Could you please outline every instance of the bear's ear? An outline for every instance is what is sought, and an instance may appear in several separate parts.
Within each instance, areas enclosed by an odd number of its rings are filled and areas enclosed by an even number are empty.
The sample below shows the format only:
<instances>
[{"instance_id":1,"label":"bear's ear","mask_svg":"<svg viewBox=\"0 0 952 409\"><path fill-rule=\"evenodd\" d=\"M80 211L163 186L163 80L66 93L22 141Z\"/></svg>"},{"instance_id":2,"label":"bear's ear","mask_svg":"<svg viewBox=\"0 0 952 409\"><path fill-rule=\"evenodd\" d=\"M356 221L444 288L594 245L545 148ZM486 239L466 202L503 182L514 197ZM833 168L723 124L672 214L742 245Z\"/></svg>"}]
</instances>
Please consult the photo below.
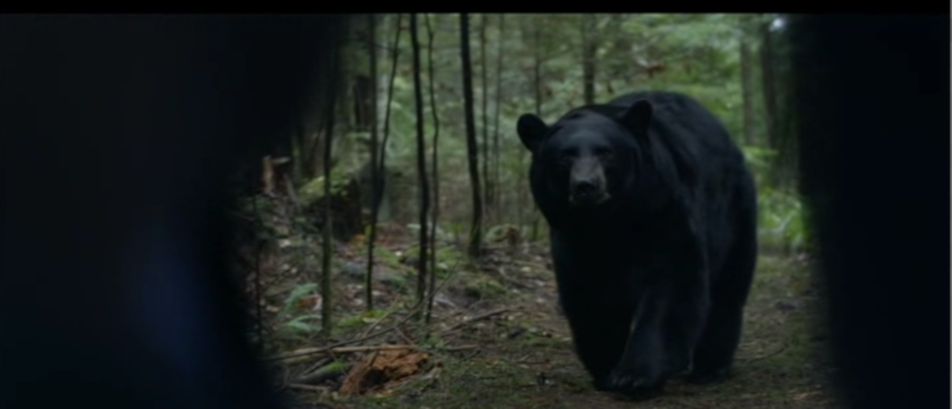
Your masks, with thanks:
<instances>
[{"instance_id":1,"label":"bear's ear","mask_svg":"<svg viewBox=\"0 0 952 409\"><path fill-rule=\"evenodd\" d=\"M548 126L536 115L527 113L520 116L517 122L517 132L521 141L527 149L534 152L546 136L548 132Z\"/></svg>"},{"instance_id":2,"label":"bear's ear","mask_svg":"<svg viewBox=\"0 0 952 409\"><path fill-rule=\"evenodd\" d=\"M653 115L653 108L651 103L647 100L642 99L635 102L622 116L622 122L637 136L641 136L646 135Z\"/></svg>"}]
</instances>

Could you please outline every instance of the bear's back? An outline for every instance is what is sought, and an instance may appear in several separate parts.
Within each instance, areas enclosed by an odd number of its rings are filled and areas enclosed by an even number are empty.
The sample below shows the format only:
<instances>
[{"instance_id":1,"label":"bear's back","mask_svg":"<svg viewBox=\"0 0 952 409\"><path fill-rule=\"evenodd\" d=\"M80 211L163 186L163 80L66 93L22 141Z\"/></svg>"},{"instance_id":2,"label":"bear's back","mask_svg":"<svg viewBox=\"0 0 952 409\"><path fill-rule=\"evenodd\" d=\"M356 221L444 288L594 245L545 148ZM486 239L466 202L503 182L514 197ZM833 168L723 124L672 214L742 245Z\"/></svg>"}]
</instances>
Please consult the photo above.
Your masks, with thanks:
<instances>
[{"instance_id":1,"label":"bear's back","mask_svg":"<svg viewBox=\"0 0 952 409\"><path fill-rule=\"evenodd\" d=\"M696 158L720 159L734 165L745 163L743 154L734 142L720 119L696 99L685 94L669 91L637 91L617 97L608 102L608 106L627 107L642 99L650 101L653 107L651 132L670 149L681 151L681 154Z\"/></svg>"}]
</instances>

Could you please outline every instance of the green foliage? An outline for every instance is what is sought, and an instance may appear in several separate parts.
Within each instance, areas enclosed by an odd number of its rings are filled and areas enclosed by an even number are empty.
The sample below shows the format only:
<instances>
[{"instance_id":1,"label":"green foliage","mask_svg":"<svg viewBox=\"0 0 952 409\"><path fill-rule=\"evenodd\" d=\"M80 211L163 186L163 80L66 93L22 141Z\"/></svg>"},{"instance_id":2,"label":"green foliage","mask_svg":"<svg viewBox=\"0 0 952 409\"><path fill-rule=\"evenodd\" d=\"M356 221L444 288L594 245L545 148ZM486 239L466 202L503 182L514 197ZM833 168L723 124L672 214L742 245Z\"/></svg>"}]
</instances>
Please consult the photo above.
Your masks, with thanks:
<instances>
[{"instance_id":1,"label":"green foliage","mask_svg":"<svg viewBox=\"0 0 952 409\"><path fill-rule=\"evenodd\" d=\"M322 175L304 184L298 191L299 199L306 205L312 204L324 196L324 192L325 176ZM349 171L337 166L331 170L331 184L330 189L331 195L336 195L341 194L349 182L352 175Z\"/></svg>"},{"instance_id":2,"label":"green foliage","mask_svg":"<svg viewBox=\"0 0 952 409\"><path fill-rule=\"evenodd\" d=\"M479 299L499 297L505 294L508 289L498 281L485 275L479 275L474 277L471 281L466 284L465 291L468 295Z\"/></svg>"},{"instance_id":3,"label":"green foliage","mask_svg":"<svg viewBox=\"0 0 952 409\"><path fill-rule=\"evenodd\" d=\"M313 294L317 287L317 283L307 283L298 286L293 289L286 299L283 307L280 313L283 316L287 316L293 314L297 308L296 306L301 299L310 294Z\"/></svg>"},{"instance_id":4,"label":"green foliage","mask_svg":"<svg viewBox=\"0 0 952 409\"><path fill-rule=\"evenodd\" d=\"M438 278L445 278L454 268L458 266L467 259L466 254L458 248L454 246L437 246L435 253L437 268L436 273ZM419 246L412 246L405 251L404 256L410 259L416 260L419 254Z\"/></svg>"},{"instance_id":5,"label":"green foliage","mask_svg":"<svg viewBox=\"0 0 952 409\"><path fill-rule=\"evenodd\" d=\"M755 178L756 184L760 190L767 184L767 176L773 161L778 154L775 150L767 148L752 146L743 146L742 152L749 167Z\"/></svg>"},{"instance_id":6,"label":"green foliage","mask_svg":"<svg viewBox=\"0 0 952 409\"><path fill-rule=\"evenodd\" d=\"M436 250L436 260L437 268L436 273L438 278L445 278L467 258L466 254L458 248L454 246L439 246Z\"/></svg>"},{"instance_id":7,"label":"green foliage","mask_svg":"<svg viewBox=\"0 0 952 409\"><path fill-rule=\"evenodd\" d=\"M308 321L320 321L320 314L306 314L304 315L297 316L290 320L282 324L282 329L294 335L304 335L316 333L321 329L319 325L309 323Z\"/></svg>"},{"instance_id":8,"label":"green foliage","mask_svg":"<svg viewBox=\"0 0 952 409\"><path fill-rule=\"evenodd\" d=\"M492 211L493 224L510 223L523 226L531 225L532 204L525 181L529 158L515 134L515 123L520 114L536 111L535 69L538 62L541 117L551 122L568 109L582 104L582 20L594 18L598 27L594 33L585 33L597 43L596 100L602 101L633 90L663 89L689 93L718 115L743 148L757 180L762 199L761 210L766 240L782 240L784 246L800 247L804 235L798 199L789 192L777 190L768 179L778 163L777 147L769 146L760 60L761 28L776 17L771 14L506 14L504 29L500 29L497 16L471 15L476 131L482 145L482 102L488 98L490 139L495 133L497 101L500 154L489 158L491 166L498 166L500 200L504 208ZM469 195L460 56L458 15L452 14L428 14L435 31L433 49L434 76L430 78L426 69L429 42L425 24L421 24L422 80L425 87L434 82L437 113L440 119L440 178L443 196L455 198L441 209L441 226L452 236L467 240L471 213ZM415 179L415 120L410 41L405 32L398 47L400 58L394 83L387 162ZM380 53L378 120L382 132L391 60L388 48ZM749 121L745 121L740 44L747 43L752 53ZM428 90L424 92L423 108L427 150L432 149L433 122ZM396 29L393 14L382 20L377 41L389 48ZM479 31L486 22L486 84L482 84ZM650 74L645 64L662 64L664 70ZM751 125L750 140L743 140L745 123ZM496 60L500 52L503 58L501 71L497 71ZM787 118L785 105L780 116ZM404 207L415 203L396 203Z\"/></svg>"},{"instance_id":9,"label":"green foliage","mask_svg":"<svg viewBox=\"0 0 952 409\"><path fill-rule=\"evenodd\" d=\"M375 261L380 263L393 264L398 264L400 261L400 257L396 253L389 249L381 247L375 247L374 252Z\"/></svg>"},{"instance_id":10,"label":"green foliage","mask_svg":"<svg viewBox=\"0 0 952 409\"><path fill-rule=\"evenodd\" d=\"M776 150L760 147L746 146L742 149L747 163L755 177L758 188L759 217L758 221L759 237L762 247L780 249L787 251L801 251L807 242L807 234L804 216L804 208L799 196L782 189L771 186L766 177L777 154Z\"/></svg>"},{"instance_id":11,"label":"green foliage","mask_svg":"<svg viewBox=\"0 0 952 409\"><path fill-rule=\"evenodd\" d=\"M801 250L807 242L808 237L804 220L804 214L802 202L798 196L780 190L764 187L759 192L760 211L759 216L759 234L762 246L769 246L776 247L789 251Z\"/></svg>"},{"instance_id":12,"label":"green foliage","mask_svg":"<svg viewBox=\"0 0 952 409\"><path fill-rule=\"evenodd\" d=\"M294 288L285 300L283 307L278 316L279 323L279 331L287 338L297 338L301 336L312 334L321 330L320 325L311 323L315 321L319 322L321 318L319 314L302 313L299 303L306 296L314 294L317 287L317 283L307 283Z\"/></svg>"},{"instance_id":13,"label":"green foliage","mask_svg":"<svg viewBox=\"0 0 952 409\"><path fill-rule=\"evenodd\" d=\"M338 320L334 327L337 328L344 329L363 326L365 323L365 318L362 314L360 315L355 315L343 318Z\"/></svg>"},{"instance_id":14,"label":"green foliage","mask_svg":"<svg viewBox=\"0 0 952 409\"><path fill-rule=\"evenodd\" d=\"M484 236L484 240L488 242L492 242L501 240L505 232L508 225L495 225L488 228Z\"/></svg>"},{"instance_id":15,"label":"green foliage","mask_svg":"<svg viewBox=\"0 0 952 409\"><path fill-rule=\"evenodd\" d=\"M324 372L331 373L341 373L347 369L348 365L346 361L338 360L334 360L334 361L320 368L320 370Z\"/></svg>"},{"instance_id":16,"label":"green foliage","mask_svg":"<svg viewBox=\"0 0 952 409\"><path fill-rule=\"evenodd\" d=\"M426 350L437 350L445 348L450 344L441 336L441 334L435 331L428 334L421 344L422 348Z\"/></svg>"}]
</instances>

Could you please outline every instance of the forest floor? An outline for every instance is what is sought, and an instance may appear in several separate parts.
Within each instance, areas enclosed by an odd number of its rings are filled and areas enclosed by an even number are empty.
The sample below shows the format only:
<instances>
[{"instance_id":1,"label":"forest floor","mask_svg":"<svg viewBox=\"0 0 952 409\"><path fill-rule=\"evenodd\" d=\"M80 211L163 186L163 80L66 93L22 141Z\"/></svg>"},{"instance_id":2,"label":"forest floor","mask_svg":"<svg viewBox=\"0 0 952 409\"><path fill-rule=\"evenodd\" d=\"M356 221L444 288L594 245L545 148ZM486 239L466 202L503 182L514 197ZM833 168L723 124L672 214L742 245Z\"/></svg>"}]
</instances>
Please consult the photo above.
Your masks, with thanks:
<instances>
[{"instance_id":1,"label":"forest floor","mask_svg":"<svg viewBox=\"0 0 952 409\"><path fill-rule=\"evenodd\" d=\"M567 324L557 307L556 285L545 248L523 244L493 248L477 265L469 264L452 243L441 245L436 296L430 325L421 324L411 313L416 285L413 239L406 231L381 235L375 271L374 293L377 310L365 312L363 279L366 249L359 240L336 248L335 307L335 335L329 339L316 332L319 303L309 272L320 271L320 262L311 256L310 269L293 266L292 246L262 262L262 282L270 283L262 304L270 332L264 336L278 387L292 399L294 408L425 408L436 409L495 408L829 408L840 407L831 386L832 366L825 352L827 338L818 323L818 286L813 283L806 257L762 255L746 312L744 331L732 379L720 384L704 386L690 385L677 378L670 381L661 397L634 402L593 390L591 381L574 354Z\"/></svg>"}]
</instances>

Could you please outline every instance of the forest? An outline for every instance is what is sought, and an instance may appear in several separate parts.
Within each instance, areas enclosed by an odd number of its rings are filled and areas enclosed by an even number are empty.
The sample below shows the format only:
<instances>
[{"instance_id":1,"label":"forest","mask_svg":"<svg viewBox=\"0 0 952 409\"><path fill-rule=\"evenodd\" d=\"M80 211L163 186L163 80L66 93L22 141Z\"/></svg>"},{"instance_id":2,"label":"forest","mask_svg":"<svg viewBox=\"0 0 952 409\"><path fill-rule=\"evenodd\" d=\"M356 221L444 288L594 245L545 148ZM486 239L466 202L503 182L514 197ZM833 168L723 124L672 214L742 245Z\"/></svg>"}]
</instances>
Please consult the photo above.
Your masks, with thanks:
<instances>
[{"instance_id":1,"label":"forest","mask_svg":"<svg viewBox=\"0 0 952 409\"><path fill-rule=\"evenodd\" d=\"M810 274L812 245L797 189L795 150L784 135L793 132L787 101L789 68L782 17L769 14L462 14L383 14L360 16L351 22L336 58L342 63L345 82L318 84L325 91L271 155L247 166L238 205L230 212L243 228L235 243L234 268L245 286L254 327L250 337L272 370L275 386L306 408L507 408L644 407L648 408L837 407L829 376L835 370L826 354L819 300L822 289ZM604 101L635 90L671 90L691 95L719 117L743 152L757 185L759 258L733 378L722 385L696 386L674 380L662 397L634 405L595 391L574 354L570 334L558 304L545 220L536 209L528 186L529 153L516 136L516 119L532 112L551 123L571 108Z\"/></svg>"}]
</instances>

